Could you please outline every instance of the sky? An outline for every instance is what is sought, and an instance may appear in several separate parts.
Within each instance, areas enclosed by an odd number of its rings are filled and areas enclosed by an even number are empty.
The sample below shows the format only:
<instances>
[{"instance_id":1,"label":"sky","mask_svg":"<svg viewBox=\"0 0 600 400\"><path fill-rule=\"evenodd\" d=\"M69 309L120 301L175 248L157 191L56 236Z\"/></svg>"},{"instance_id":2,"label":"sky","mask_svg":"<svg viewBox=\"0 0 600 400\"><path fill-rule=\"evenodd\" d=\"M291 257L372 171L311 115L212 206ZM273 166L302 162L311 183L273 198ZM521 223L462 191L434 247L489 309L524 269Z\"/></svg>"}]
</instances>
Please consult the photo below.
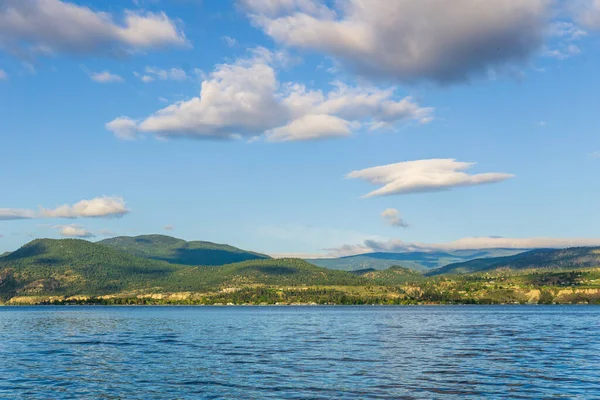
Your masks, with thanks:
<instances>
[{"instance_id":1,"label":"sky","mask_svg":"<svg viewBox=\"0 0 600 400\"><path fill-rule=\"evenodd\" d=\"M13 250L34 239L71 237L98 240L116 235L165 234L189 240L208 240L280 256L338 256L376 251L443 250L497 247L525 248L599 245L600 143L598 116L600 101L600 0L551 1L541 0L419 0L241 0L237 1L161 0L114 1L0 0L0 253Z\"/></svg>"}]
</instances>

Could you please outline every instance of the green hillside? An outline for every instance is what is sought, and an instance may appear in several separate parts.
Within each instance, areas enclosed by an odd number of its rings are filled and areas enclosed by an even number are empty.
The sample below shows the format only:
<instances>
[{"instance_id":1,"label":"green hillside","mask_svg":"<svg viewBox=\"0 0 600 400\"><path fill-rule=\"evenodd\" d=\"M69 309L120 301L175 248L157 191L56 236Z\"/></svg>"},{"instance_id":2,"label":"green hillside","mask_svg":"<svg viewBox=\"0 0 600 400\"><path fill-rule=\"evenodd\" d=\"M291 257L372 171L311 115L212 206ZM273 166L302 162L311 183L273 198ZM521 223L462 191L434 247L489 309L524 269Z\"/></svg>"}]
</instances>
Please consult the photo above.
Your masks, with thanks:
<instances>
[{"instance_id":1,"label":"green hillside","mask_svg":"<svg viewBox=\"0 0 600 400\"><path fill-rule=\"evenodd\" d=\"M68 295L83 294L101 294L117 292L124 290L148 288L153 286L157 280L163 279L182 267L165 262L140 258L108 247L77 239L37 239L8 255L0 258L0 296L6 298L17 293L36 294L64 294Z\"/></svg>"},{"instance_id":2,"label":"green hillside","mask_svg":"<svg viewBox=\"0 0 600 400\"><path fill-rule=\"evenodd\" d=\"M429 272L428 275L455 274L461 274L496 270L501 269L519 270L540 269L572 269L591 268L600 266L600 247L582 247L580 248L558 249L542 249L534 250L512 256L470 260L466 262L450 264L438 269Z\"/></svg>"},{"instance_id":3,"label":"green hillside","mask_svg":"<svg viewBox=\"0 0 600 400\"><path fill-rule=\"evenodd\" d=\"M375 284L386 285L396 285L410 283L418 283L423 282L426 278L419 272L400 266L392 266L392 267L382 270L369 269L353 271L353 273L357 274L362 277L371 281Z\"/></svg>"},{"instance_id":4,"label":"green hillside","mask_svg":"<svg viewBox=\"0 0 600 400\"><path fill-rule=\"evenodd\" d=\"M139 257L101 244L75 239L38 239L7 255L0 257L0 303L13 304L311 304L417 304L594 303L600 303L600 248L578 248L562 250L536 250L513 256L476 260L444 267L425 275L401 266L393 266L384 270L366 269L351 272L322 268L299 259L259 259L217 266L192 266Z\"/></svg>"},{"instance_id":5,"label":"green hillside","mask_svg":"<svg viewBox=\"0 0 600 400\"><path fill-rule=\"evenodd\" d=\"M259 285L298 286L331 285L360 285L365 283L365 279L348 272L331 270L312 265L301 259L269 259L267 260L255 260L215 267L196 267L184 269L174 273L171 279L172 284L177 285L180 289L191 290L199 288L206 289L214 288L223 286L232 287Z\"/></svg>"},{"instance_id":6,"label":"green hillside","mask_svg":"<svg viewBox=\"0 0 600 400\"><path fill-rule=\"evenodd\" d=\"M190 265L202 265L209 266L222 265L250 260L271 258L266 255L244 250L228 245L202 241L187 241L163 235L145 235L133 237L122 236L103 240L97 243L123 251L139 257L170 262L175 264Z\"/></svg>"},{"instance_id":7,"label":"green hillside","mask_svg":"<svg viewBox=\"0 0 600 400\"><path fill-rule=\"evenodd\" d=\"M397 253L385 252L377 252L337 258L313 259L307 259L308 262L325 268L352 271L371 268L379 270L383 270L398 264L416 271L424 271L441 267L448 264L466 261L479 258L505 256L517 254L526 251L525 249L483 249L479 250L459 250L446 252L438 251L424 252L426 251L418 251Z\"/></svg>"},{"instance_id":8,"label":"green hillside","mask_svg":"<svg viewBox=\"0 0 600 400\"><path fill-rule=\"evenodd\" d=\"M327 270L298 259L274 259L254 260L214 267L192 267L139 257L104 245L76 239L39 239L31 242L14 252L0 258L0 299L6 300L17 295L99 295L131 291L155 292L216 290L223 286L284 285L359 285L365 280L349 272Z\"/></svg>"}]
</instances>

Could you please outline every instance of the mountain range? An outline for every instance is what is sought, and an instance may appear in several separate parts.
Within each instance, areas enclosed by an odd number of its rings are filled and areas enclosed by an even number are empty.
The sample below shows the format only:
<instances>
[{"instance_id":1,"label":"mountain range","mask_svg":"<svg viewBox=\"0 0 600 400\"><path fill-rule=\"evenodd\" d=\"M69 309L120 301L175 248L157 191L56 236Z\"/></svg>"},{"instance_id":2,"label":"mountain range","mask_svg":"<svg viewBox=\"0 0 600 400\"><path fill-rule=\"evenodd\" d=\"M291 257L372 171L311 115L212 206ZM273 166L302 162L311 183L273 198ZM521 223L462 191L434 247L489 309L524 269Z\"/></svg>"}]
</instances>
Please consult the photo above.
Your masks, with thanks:
<instances>
[{"instance_id":1,"label":"mountain range","mask_svg":"<svg viewBox=\"0 0 600 400\"><path fill-rule=\"evenodd\" d=\"M332 304L502 303L511 302L600 302L600 247L531 250L507 256L479 258L432 268L448 259L493 254L489 251L418 253L377 253L361 257L398 262L384 269L371 267L346 271L321 267L300 259L273 259L266 255L212 242L190 242L161 235L146 235L134 237L118 237L94 243L78 239L37 239L12 252L0 256L0 303L89 302L107 304L146 304L167 301L188 304L263 304L309 302ZM427 271L416 271L405 266L416 260L428 266ZM500 249L499 254L516 250Z\"/></svg>"},{"instance_id":2,"label":"mountain range","mask_svg":"<svg viewBox=\"0 0 600 400\"><path fill-rule=\"evenodd\" d=\"M352 271L370 268L381 270L389 268L390 266L399 265L419 271L425 271L441 267L453 263L468 261L474 259L515 255L526 251L529 249L509 249L499 248L497 249L459 250L445 252L439 251L416 251L396 253L392 252L377 252L334 258L307 259L305 260L311 263L325 268Z\"/></svg>"}]
</instances>

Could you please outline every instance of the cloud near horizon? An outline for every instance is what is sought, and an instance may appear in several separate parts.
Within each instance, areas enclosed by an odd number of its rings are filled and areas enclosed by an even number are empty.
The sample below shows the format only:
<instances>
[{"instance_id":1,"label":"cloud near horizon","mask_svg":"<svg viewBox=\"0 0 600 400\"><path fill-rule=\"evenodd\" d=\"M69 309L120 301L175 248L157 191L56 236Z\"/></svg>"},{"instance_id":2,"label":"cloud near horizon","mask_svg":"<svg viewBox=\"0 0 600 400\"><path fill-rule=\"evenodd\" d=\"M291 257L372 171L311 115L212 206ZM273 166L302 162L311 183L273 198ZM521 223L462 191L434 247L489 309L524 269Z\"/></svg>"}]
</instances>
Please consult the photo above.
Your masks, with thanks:
<instances>
[{"instance_id":1,"label":"cloud near horizon","mask_svg":"<svg viewBox=\"0 0 600 400\"><path fill-rule=\"evenodd\" d=\"M59 53L78 54L86 54L97 53L110 55L170 46L182 46L187 44L185 35L164 12L157 13L126 10L122 18L117 19L110 13L92 10L88 7L60 0L3 0L3 4L0 8L0 47L20 57L30 58L40 55L54 55Z\"/></svg>"},{"instance_id":2,"label":"cloud near horizon","mask_svg":"<svg viewBox=\"0 0 600 400\"><path fill-rule=\"evenodd\" d=\"M71 219L80 218L119 218L130 212L127 208L124 199L120 197L114 197L104 196L94 198L90 200L83 200L73 205L66 204L52 209L48 209L41 207L37 210L26 209L0 208L0 220L36 219L49 218L67 218Z\"/></svg>"},{"instance_id":3,"label":"cloud near horizon","mask_svg":"<svg viewBox=\"0 0 600 400\"><path fill-rule=\"evenodd\" d=\"M543 46L546 30L551 14L551 2L547 0L496 0L492 1L466 0L394 0L350 0L334 2L329 6L320 2L308 0L239 0L253 24L278 43L289 47L317 52L334 59L345 68L365 77L380 80L395 80L407 84L426 80L442 84L464 82L474 77L523 65Z\"/></svg>"},{"instance_id":4,"label":"cloud near horizon","mask_svg":"<svg viewBox=\"0 0 600 400\"><path fill-rule=\"evenodd\" d=\"M449 190L457 187L470 186L500 182L515 176L505 173L486 173L470 175L462 171L472 167L476 163L468 162L459 162L454 159L426 159L422 160L408 161L363 169L350 172L346 177L352 179L361 179L382 187L361 197L369 197L440 191Z\"/></svg>"},{"instance_id":5,"label":"cloud near horizon","mask_svg":"<svg viewBox=\"0 0 600 400\"><path fill-rule=\"evenodd\" d=\"M471 250L498 248L521 249L550 248L562 248L588 246L600 246L600 238L547 238L543 237L523 238L508 238L493 236L487 236L485 237L468 237L449 242L437 243L407 242L396 239L391 239L386 241L370 240L365 240L362 244L348 245L325 249L328 253L319 257L338 257L375 252L395 252L420 251L438 251Z\"/></svg>"},{"instance_id":6,"label":"cloud near horizon","mask_svg":"<svg viewBox=\"0 0 600 400\"><path fill-rule=\"evenodd\" d=\"M52 227L57 229L60 235L64 237L75 238L90 238L95 237L95 234L85 228L81 225L75 224L68 225L56 225Z\"/></svg>"},{"instance_id":7,"label":"cloud near horizon","mask_svg":"<svg viewBox=\"0 0 600 400\"><path fill-rule=\"evenodd\" d=\"M412 97L398 98L395 87L381 89L371 86L351 86L339 81L332 82L332 90L326 91L309 89L301 83L277 81L276 67L288 61L284 53L274 53L264 48L252 49L250 57L240 59L230 64L220 64L202 81L200 96L170 105L145 118L139 119L122 116L107 123L106 128L120 138L133 139L139 134L152 134L160 138L179 137L202 139L255 139L262 136L269 142L299 141L348 136L358 129L363 127L369 130L388 128L408 123L425 124L433 119L433 108L420 106Z\"/></svg>"}]
</instances>

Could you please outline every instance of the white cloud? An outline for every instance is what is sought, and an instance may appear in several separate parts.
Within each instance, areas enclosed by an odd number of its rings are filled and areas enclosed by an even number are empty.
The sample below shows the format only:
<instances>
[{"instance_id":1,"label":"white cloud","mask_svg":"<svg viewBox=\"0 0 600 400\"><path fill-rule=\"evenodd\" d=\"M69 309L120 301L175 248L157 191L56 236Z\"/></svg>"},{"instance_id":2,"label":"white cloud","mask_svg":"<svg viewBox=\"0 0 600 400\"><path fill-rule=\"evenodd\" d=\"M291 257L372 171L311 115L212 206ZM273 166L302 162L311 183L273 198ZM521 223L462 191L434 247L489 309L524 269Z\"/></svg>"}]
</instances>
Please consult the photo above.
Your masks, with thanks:
<instances>
[{"instance_id":1,"label":"white cloud","mask_svg":"<svg viewBox=\"0 0 600 400\"><path fill-rule=\"evenodd\" d=\"M103 53L107 54L125 51L150 49L165 46L186 44L185 35L166 14L134 11L126 11L117 23L114 16L106 12L95 11L87 7L60 0L4 0L0 12L0 46L18 55L25 56L46 55L60 53Z\"/></svg>"},{"instance_id":2,"label":"white cloud","mask_svg":"<svg viewBox=\"0 0 600 400\"><path fill-rule=\"evenodd\" d=\"M99 232L100 235L105 236L114 236L116 235L115 232L112 231L107 229L101 229Z\"/></svg>"},{"instance_id":3,"label":"white cloud","mask_svg":"<svg viewBox=\"0 0 600 400\"><path fill-rule=\"evenodd\" d=\"M595 151L597 152L593 152L589 155L593 158L600 158L600 151Z\"/></svg>"},{"instance_id":4,"label":"white cloud","mask_svg":"<svg viewBox=\"0 0 600 400\"><path fill-rule=\"evenodd\" d=\"M54 209L46 209L42 208L40 212L42 216L49 218L80 218L99 217L103 218L110 217L121 217L130 212L126 207L124 199L120 197L111 197L105 196L96 198L89 200L83 200L73 205L63 205Z\"/></svg>"},{"instance_id":5,"label":"white cloud","mask_svg":"<svg viewBox=\"0 0 600 400\"><path fill-rule=\"evenodd\" d=\"M26 219L30 219L35 218L36 213L32 210L25 209L5 208L0 208L0 220L11 220Z\"/></svg>"},{"instance_id":6,"label":"white cloud","mask_svg":"<svg viewBox=\"0 0 600 400\"><path fill-rule=\"evenodd\" d=\"M101 71L103 72L92 73L90 74L90 78L94 81L100 83L106 83L117 82L121 83L125 81L123 79L120 75L113 74L107 71Z\"/></svg>"},{"instance_id":7,"label":"white cloud","mask_svg":"<svg viewBox=\"0 0 600 400\"><path fill-rule=\"evenodd\" d=\"M572 41L580 39L583 37L587 36L587 32L582 29L578 26L571 22L562 21L558 21L550 24L547 30L547 35L553 37L557 37L562 38L568 41Z\"/></svg>"},{"instance_id":8,"label":"white cloud","mask_svg":"<svg viewBox=\"0 0 600 400\"><path fill-rule=\"evenodd\" d=\"M65 237L88 238L95 237L95 235L84 227L80 225L74 224L69 225L56 225L52 227L57 229L61 236Z\"/></svg>"},{"instance_id":9,"label":"white cloud","mask_svg":"<svg viewBox=\"0 0 600 400\"><path fill-rule=\"evenodd\" d=\"M39 211L27 209L0 208L0 220L34 219L47 218L108 218L121 217L129 212L122 197L111 197L105 196L91 199L92 200L83 200L73 205L66 204L53 209L47 209L40 206Z\"/></svg>"},{"instance_id":10,"label":"white cloud","mask_svg":"<svg viewBox=\"0 0 600 400\"><path fill-rule=\"evenodd\" d=\"M581 50L577 45L571 44L566 45L562 44L557 48L552 49L548 48L544 48L543 55L547 57L555 58L560 60L564 60L580 54Z\"/></svg>"},{"instance_id":11,"label":"white cloud","mask_svg":"<svg viewBox=\"0 0 600 400\"><path fill-rule=\"evenodd\" d=\"M227 36L223 36L222 38L225 43L230 47L236 47L238 44L237 40L234 38Z\"/></svg>"},{"instance_id":12,"label":"white cloud","mask_svg":"<svg viewBox=\"0 0 600 400\"><path fill-rule=\"evenodd\" d=\"M426 159L424 160L408 161L354 171L348 174L346 178L356 178L364 180L382 187L362 197L367 197L437 191L449 190L456 187L477 185L502 181L515 176L507 173L486 173L471 175L461 171L472 167L475 163L465 162L458 162L454 159Z\"/></svg>"},{"instance_id":13,"label":"white cloud","mask_svg":"<svg viewBox=\"0 0 600 400\"><path fill-rule=\"evenodd\" d=\"M580 0L572 3L571 6L574 12L576 20L585 27L591 29L600 29L600 0Z\"/></svg>"},{"instance_id":14,"label":"white cloud","mask_svg":"<svg viewBox=\"0 0 600 400\"><path fill-rule=\"evenodd\" d=\"M298 83L280 83L276 78L275 65L288 62L285 56L261 48L253 50L251 58L241 59L231 64L221 64L202 81L200 96L173 104L140 121L125 117L120 117L108 123L106 127L120 137L131 138L135 136L135 131L154 134L160 137L178 136L198 138L229 139L242 137L251 138L265 134L267 141L305 140L336 136L346 136L363 125L372 130L412 122L420 124L428 123L432 118L433 108L421 107L414 99L407 97L397 100L394 88L384 90L368 86L351 87L339 82L332 82L333 89L328 92L310 90Z\"/></svg>"},{"instance_id":15,"label":"white cloud","mask_svg":"<svg viewBox=\"0 0 600 400\"><path fill-rule=\"evenodd\" d=\"M8 75L4 70L0 69L0 81L8 79Z\"/></svg>"},{"instance_id":16,"label":"white cloud","mask_svg":"<svg viewBox=\"0 0 600 400\"><path fill-rule=\"evenodd\" d=\"M405 228L409 226L407 222L402 219L400 214L398 210L394 208L388 208L381 213L381 215L388 224L395 227L400 227Z\"/></svg>"},{"instance_id":17,"label":"white cloud","mask_svg":"<svg viewBox=\"0 0 600 400\"><path fill-rule=\"evenodd\" d=\"M342 136L347 136L351 134L351 130L349 122L338 117L329 115L320 114L318 115L306 115L294 120L287 125L270 130L265 133L268 140L273 142L282 141L292 141L311 140L319 138Z\"/></svg>"},{"instance_id":18,"label":"white cloud","mask_svg":"<svg viewBox=\"0 0 600 400\"><path fill-rule=\"evenodd\" d=\"M351 0L332 2L337 8L329 8L321 2L306 0L241 0L253 23L278 42L291 47L318 51L332 57L351 70L375 79L392 79L404 82L427 80L444 83L465 81L474 76L487 74L490 69L501 69L526 62L543 44L550 2L546 0L496 0L492 1L470 0Z\"/></svg>"},{"instance_id":19,"label":"white cloud","mask_svg":"<svg viewBox=\"0 0 600 400\"><path fill-rule=\"evenodd\" d=\"M328 249L329 253L329 257L340 257L350 255L374 252L396 252L419 251L439 251L472 250L494 248L525 249L542 248L562 248L584 246L600 246L600 238L548 238L544 237L522 238L486 237L468 237L449 242L437 243L405 242L395 239L385 241L371 240L365 240L362 244L352 245L346 245Z\"/></svg>"},{"instance_id":20,"label":"white cloud","mask_svg":"<svg viewBox=\"0 0 600 400\"><path fill-rule=\"evenodd\" d=\"M137 128L137 122L127 117L120 117L111 121L105 125L106 129L112 132L121 139L128 140L133 140L136 138Z\"/></svg>"},{"instance_id":21,"label":"white cloud","mask_svg":"<svg viewBox=\"0 0 600 400\"><path fill-rule=\"evenodd\" d=\"M157 80L161 80L165 81L168 80L183 81L188 79L187 73L183 70L179 68L161 69L160 68L147 66L143 75L134 71L135 76L140 78L143 82L148 83Z\"/></svg>"}]
</instances>

